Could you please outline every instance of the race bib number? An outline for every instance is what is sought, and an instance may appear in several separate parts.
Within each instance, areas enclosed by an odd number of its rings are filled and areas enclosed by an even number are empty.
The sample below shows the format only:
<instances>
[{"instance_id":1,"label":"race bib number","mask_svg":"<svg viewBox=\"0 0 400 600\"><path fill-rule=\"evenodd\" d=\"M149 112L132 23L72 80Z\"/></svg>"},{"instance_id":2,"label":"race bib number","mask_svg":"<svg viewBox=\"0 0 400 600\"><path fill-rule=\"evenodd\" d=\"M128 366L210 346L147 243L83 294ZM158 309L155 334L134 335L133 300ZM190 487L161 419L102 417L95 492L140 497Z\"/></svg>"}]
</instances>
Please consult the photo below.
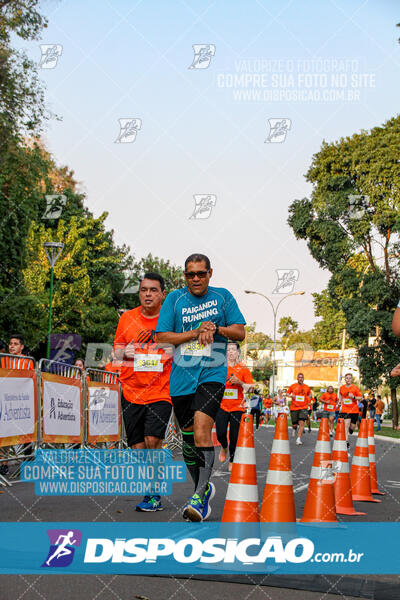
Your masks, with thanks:
<instances>
[{"instance_id":1,"label":"race bib number","mask_svg":"<svg viewBox=\"0 0 400 600\"><path fill-rule=\"evenodd\" d=\"M347 405L351 405L353 403L352 400L353 399L347 398L345 399L343 399L343 404Z\"/></svg>"},{"instance_id":2,"label":"race bib number","mask_svg":"<svg viewBox=\"0 0 400 600\"><path fill-rule=\"evenodd\" d=\"M163 365L160 354L135 354L134 359L134 371L139 372L163 372Z\"/></svg>"},{"instance_id":3,"label":"race bib number","mask_svg":"<svg viewBox=\"0 0 400 600\"><path fill-rule=\"evenodd\" d=\"M332 404L328 405L327 405L326 409L329 410L334 410L334 405L330 405Z\"/></svg>"},{"instance_id":4,"label":"race bib number","mask_svg":"<svg viewBox=\"0 0 400 600\"><path fill-rule=\"evenodd\" d=\"M238 390L236 389L225 389L224 395L224 399L238 399Z\"/></svg>"},{"instance_id":5,"label":"race bib number","mask_svg":"<svg viewBox=\"0 0 400 600\"><path fill-rule=\"evenodd\" d=\"M295 399L296 402L300 404L303 404L305 401L305 397L303 396L296 396Z\"/></svg>"},{"instance_id":6,"label":"race bib number","mask_svg":"<svg viewBox=\"0 0 400 600\"><path fill-rule=\"evenodd\" d=\"M200 344L197 339L193 341L188 342L181 345L181 354L189 356L196 356L203 357L201 356L211 357L211 344L205 346Z\"/></svg>"}]
</instances>

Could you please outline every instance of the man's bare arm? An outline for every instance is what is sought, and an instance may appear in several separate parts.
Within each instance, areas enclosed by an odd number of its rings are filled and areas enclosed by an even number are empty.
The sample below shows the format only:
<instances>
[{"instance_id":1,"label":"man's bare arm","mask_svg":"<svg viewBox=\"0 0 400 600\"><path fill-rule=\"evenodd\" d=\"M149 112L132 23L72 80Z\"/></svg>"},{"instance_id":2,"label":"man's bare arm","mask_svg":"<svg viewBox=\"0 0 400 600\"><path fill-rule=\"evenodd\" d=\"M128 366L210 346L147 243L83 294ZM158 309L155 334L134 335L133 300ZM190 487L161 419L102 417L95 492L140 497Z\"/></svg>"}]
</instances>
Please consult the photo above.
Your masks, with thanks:
<instances>
[{"instance_id":1,"label":"man's bare arm","mask_svg":"<svg viewBox=\"0 0 400 600\"><path fill-rule=\"evenodd\" d=\"M245 328L243 324L233 324L226 327L219 326L219 334L226 338L231 340L240 341L244 340L245 336Z\"/></svg>"},{"instance_id":2,"label":"man's bare arm","mask_svg":"<svg viewBox=\"0 0 400 600\"><path fill-rule=\"evenodd\" d=\"M158 343L163 344L170 344L176 346L180 345L180 344L192 341L198 338L199 334L199 329L189 331L180 333L172 332L158 332L156 333Z\"/></svg>"}]
</instances>

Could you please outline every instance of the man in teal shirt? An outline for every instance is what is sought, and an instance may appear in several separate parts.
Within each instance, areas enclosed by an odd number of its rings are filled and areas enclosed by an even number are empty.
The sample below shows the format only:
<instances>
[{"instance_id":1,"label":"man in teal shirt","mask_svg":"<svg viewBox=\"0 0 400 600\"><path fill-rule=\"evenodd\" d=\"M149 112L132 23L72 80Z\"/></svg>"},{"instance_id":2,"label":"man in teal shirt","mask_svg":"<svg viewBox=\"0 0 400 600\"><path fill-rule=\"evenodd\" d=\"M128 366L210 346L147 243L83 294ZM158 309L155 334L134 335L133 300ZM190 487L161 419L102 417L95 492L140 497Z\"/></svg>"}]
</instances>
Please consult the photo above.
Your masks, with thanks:
<instances>
[{"instance_id":1,"label":"man in teal shirt","mask_svg":"<svg viewBox=\"0 0 400 600\"><path fill-rule=\"evenodd\" d=\"M183 512L183 518L193 521L203 521L211 514L210 501L215 493L215 486L209 481L214 461L214 447L212 441L212 428L224 393L227 371L226 351L228 339L239 341L243 340L245 335L245 321L232 294L224 288L217 288L209 286L212 270L208 257L202 254L193 254L185 260L185 275L187 287L171 292L164 301L157 324L157 338L159 343L172 344L175 348L170 380L170 392L175 414L179 423L183 437L183 456L195 485L195 490Z\"/></svg>"}]
</instances>

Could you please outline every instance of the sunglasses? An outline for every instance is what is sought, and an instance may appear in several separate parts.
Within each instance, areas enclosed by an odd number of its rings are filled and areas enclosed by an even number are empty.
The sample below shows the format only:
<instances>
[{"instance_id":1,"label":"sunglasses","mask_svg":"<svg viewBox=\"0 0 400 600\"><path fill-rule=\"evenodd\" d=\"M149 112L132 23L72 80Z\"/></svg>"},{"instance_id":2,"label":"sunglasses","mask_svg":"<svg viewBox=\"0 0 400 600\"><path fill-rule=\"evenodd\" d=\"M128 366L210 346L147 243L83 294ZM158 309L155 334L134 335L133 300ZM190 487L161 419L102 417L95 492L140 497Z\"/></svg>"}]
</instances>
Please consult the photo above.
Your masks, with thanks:
<instances>
[{"instance_id":1,"label":"sunglasses","mask_svg":"<svg viewBox=\"0 0 400 600\"><path fill-rule=\"evenodd\" d=\"M199 271L193 272L194 271L189 272L185 272L185 275L187 279L194 279L196 276L200 278L201 279L205 278L209 271L207 270L203 271Z\"/></svg>"}]
</instances>

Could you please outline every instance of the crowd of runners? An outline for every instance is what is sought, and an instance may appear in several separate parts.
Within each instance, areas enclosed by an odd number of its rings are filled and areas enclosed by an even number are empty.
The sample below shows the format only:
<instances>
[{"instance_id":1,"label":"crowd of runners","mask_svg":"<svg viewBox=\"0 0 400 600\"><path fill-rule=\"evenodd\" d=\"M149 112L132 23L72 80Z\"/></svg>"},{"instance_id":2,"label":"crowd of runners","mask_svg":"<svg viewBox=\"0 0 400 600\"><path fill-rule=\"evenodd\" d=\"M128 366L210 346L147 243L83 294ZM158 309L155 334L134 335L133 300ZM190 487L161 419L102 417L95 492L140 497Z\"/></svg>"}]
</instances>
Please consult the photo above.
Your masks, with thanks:
<instances>
[{"instance_id":1,"label":"crowd of runners","mask_svg":"<svg viewBox=\"0 0 400 600\"><path fill-rule=\"evenodd\" d=\"M146 273L140 281L139 292L140 306L123 313L119 321L114 342L113 359L107 368L118 372L122 390L121 402L128 444L131 449L161 449L172 411L182 434L182 454L193 483L193 493L181 509L183 518L190 521L204 521L211 513L211 501L215 493L215 485L210 481L215 457L212 430L215 423L217 437L220 445L219 460L222 464L228 459L228 469L232 468L242 415L246 411L252 414L257 429L262 421L266 424L283 411L289 413L293 432L297 445L302 445L302 438L306 426L310 429L316 400L302 373L298 373L297 380L286 390L278 390L275 397L261 395L249 369L241 362L240 343L245 337L245 320L234 297L226 288L211 287L210 282L213 272L208 257L202 254L193 254L185 260L186 287L171 292L166 296L164 279L157 273ZM345 418L346 440L355 430L359 417L359 403L362 399L362 392L353 382L352 374L347 374L337 396L332 387L328 387L319 398L322 408L319 416L328 417L331 435L333 435L335 418ZM161 496L146 496L136 505L136 510L149 512L163 510Z\"/></svg>"}]
</instances>

